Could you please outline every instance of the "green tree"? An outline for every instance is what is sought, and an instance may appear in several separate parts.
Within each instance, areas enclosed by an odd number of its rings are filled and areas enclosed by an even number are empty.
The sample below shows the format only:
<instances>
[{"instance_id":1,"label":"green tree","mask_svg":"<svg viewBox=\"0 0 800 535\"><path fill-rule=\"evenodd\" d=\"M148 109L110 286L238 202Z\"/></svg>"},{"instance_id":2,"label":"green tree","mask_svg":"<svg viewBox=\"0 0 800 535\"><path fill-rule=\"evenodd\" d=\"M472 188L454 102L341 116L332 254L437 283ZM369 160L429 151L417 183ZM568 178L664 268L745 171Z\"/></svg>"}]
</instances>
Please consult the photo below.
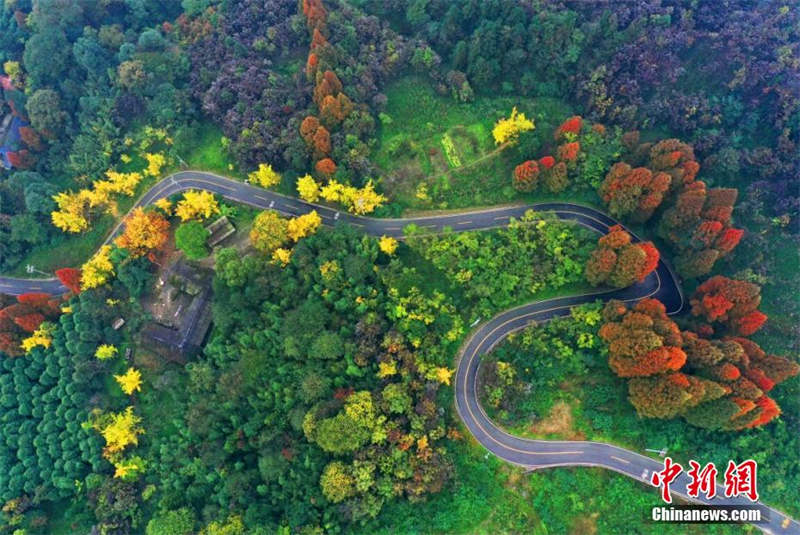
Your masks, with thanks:
<instances>
[{"instance_id":1,"label":"green tree","mask_svg":"<svg viewBox=\"0 0 800 535\"><path fill-rule=\"evenodd\" d=\"M341 462L335 461L328 464L325 468L321 477L320 482L323 494L333 503L338 503L349 497L353 496L356 491L354 478L350 474L348 468Z\"/></svg>"},{"instance_id":2,"label":"green tree","mask_svg":"<svg viewBox=\"0 0 800 535\"><path fill-rule=\"evenodd\" d=\"M67 114L62 109L60 96L56 92L51 89L39 89L34 92L27 102L26 107L31 124L36 130L51 136L58 134L61 130L67 118Z\"/></svg>"},{"instance_id":3,"label":"green tree","mask_svg":"<svg viewBox=\"0 0 800 535\"><path fill-rule=\"evenodd\" d=\"M211 233L202 224L196 221L191 221L180 224L175 232L175 237L176 247L185 253L187 258L194 260L200 259L208 256L208 250L206 242Z\"/></svg>"},{"instance_id":4,"label":"green tree","mask_svg":"<svg viewBox=\"0 0 800 535\"><path fill-rule=\"evenodd\" d=\"M280 217L278 213L272 210L262 211L255 219L250 232L250 239L253 246L258 250L264 253L270 253L284 244L288 241L288 221Z\"/></svg>"},{"instance_id":5,"label":"green tree","mask_svg":"<svg viewBox=\"0 0 800 535\"><path fill-rule=\"evenodd\" d=\"M148 523L145 531L146 535L188 535L193 532L194 524L194 515L188 508L181 508L177 510L168 511L155 515Z\"/></svg>"},{"instance_id":6,"label":"green tree","mask_svg":"<svg viewBox=\"0 0 800 535\"><path fill-rule=\"evenodd\" d=\"M44 27L39 31L33 34L26 42L23 57L24 65L32 88L40 88L44 86L57 87L71 62L69 60L71 47L63 31L56 28ZM58 10L55 6L48 9ZM41 11L49 8L40 7Z\"/></svg>"}]
</instances>

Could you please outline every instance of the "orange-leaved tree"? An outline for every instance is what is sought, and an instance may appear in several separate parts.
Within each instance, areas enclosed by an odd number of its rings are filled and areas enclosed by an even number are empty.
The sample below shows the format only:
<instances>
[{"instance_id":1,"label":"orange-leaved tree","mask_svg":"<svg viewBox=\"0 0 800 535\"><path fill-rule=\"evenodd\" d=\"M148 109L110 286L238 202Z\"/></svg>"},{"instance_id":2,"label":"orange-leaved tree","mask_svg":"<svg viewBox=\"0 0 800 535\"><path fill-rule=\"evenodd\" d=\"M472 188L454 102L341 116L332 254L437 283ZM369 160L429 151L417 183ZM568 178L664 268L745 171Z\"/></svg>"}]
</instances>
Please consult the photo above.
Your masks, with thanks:
<instances>
[{"instance_id":1,"label":"orange-leaved tree","mask_svg":"<svg viewBox=\"0 0 800 535\"><path fill-rule=\"evenodd\" d=\"M153 250L161 248L168 240L169 222L157 211L146 211L140 207L136 207L125 219L123 233L115 241L117 246L128 250L133 258L142 256Z\"/></svg>"},{"instance_id":2,"label":"orange-leaved tree","mask_svg":"<svg viewBox=\"0 0 800 535\"><path fill-rule=\"evenodd\" d=\"M763 325L768 317L758 309L761 299L759 286L753 283L729 278L722 276L714 276L697 287L690 301L693 315L701 318L710 323L715 323L724 327L729 334L740 336L748 336L754 333Z\"/></svg>"},{"instance_id":3,"label":"orange-leaved tree","mask_svg":"<svg viewBox=\"0 0 800 535\"><path fill-rule=\"evenodd\" d=\"M652 242L632 243L630 234L618 225L609 228L609 233L601 237L598 241L598 246L592 253L586 264L585 273L587 280L593 285L609 285L615 287L625 287L642 280L657 268L660 256L658 251Z\"/></svg>"}]
</instances>

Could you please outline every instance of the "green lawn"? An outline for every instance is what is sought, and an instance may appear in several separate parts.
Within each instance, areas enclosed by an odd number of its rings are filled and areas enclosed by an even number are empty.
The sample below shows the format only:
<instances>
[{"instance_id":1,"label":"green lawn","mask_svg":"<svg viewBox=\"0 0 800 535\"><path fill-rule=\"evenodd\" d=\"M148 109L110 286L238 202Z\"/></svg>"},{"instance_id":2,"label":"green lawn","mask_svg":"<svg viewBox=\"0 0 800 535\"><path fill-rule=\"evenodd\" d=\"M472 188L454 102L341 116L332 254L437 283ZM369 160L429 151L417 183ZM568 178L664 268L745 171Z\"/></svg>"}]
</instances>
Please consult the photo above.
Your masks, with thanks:
<instances>
[{"instance_id":1,"label":"green lawn","mask_svg":"<svg viewBox=\"0 0 800 535\"><path fill-rule=\"evenodd\" d=\"M387 108L380 118L379 144L371 157L382 171L383 189L389 192L393 200L404 208L417 209L441 209L494 204L525 198L511 188L511 174L515 166L525 159L541 156L540 152L550 144L550 136L555 127L572 112L563 101L551 98L477 97L474 102L461 103L451 97L437 94L426 80L416 77L405 77L387 87ZM500 118L508 115L514 106L534 120L537 129L523 135L518 145L498 151L491 134L494 123ZM425 184L427 195L421 193L419 184Z\"/></svg>"},{"instance_id":2,"label":"green lawn","mask_svg":"<svg viewBox=\"0 0 800 535\"><path fill-rule=\"evenodd\" d=\"M223 145L223 134L221 129L212 123L204 122L195 126L186 128L176 135L174 149L185 162L187 167L193 169L210 171L229 176L239 176L233 160Z\"/></svg>"},{"instance_id":3,"label":"green lawn","mask_svg":"<svg viewBox=\"0 0 800 535\"><path fill-rule=\"evenodd\" d=\"M90 257L99 247L116 222L112 216L105 215L94 222L91 229L87 232L79 235L63 235L58 237L54 244L38 247L31 251L9 275L21 277L41 277L41 274L26 274L25 267L29 263L37 269L51 274L57 269L64 267L78 267Z\"/></svg>"}]
</instances>

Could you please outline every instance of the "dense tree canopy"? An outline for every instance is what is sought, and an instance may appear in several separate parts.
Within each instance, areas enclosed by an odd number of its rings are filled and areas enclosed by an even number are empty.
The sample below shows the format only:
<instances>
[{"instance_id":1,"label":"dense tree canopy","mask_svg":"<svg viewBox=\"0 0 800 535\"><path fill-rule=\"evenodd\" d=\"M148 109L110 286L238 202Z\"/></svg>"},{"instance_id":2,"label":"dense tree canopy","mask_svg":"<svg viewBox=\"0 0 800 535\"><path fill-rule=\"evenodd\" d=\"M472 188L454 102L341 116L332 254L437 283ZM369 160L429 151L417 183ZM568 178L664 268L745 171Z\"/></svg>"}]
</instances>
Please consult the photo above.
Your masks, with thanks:
<instances>
[{"instance_id":1,"label":"dense tree canopy","mask_svg":"<svg viewBox=\"0 0 800 535\"><path fill-rule=\"evenodd\" d=\"M74 532L230 535L249 533L393 532L531 531L612 531L607 515L589 515L570 488L573 515L554 516L552 491L532 495L537 515L520 514L500 526L513 500L461 530L451 517L472 518L487 508L502 473L491 461L475 463L472 448L460 445L452 407L453 362L471 324L522 302L602 286L625 287L647 278L663 255L685 279L690 312L669 318L658 301L585 305L564 318L522 330L485 357L478 393L488 413L510 427L539 425L574 396L581 401L571 439L586 433L627 443L623 434L651 434L672 448L723 456L750 454L775 468L767 492L797 513L795 466L786 454L796 443L798 365L786 355L800 347L796 244L800 208L799 11L778 2L601 2L249 0L119 1L8 0L0 6L0 122L11 126L0 137L0 273L17 275L27 263L54 274L70 292L59 299L39 294L0 297L0 495L0 525L35 535L52 531L44 512ZM366 237L353 228L324 229L316 211L288 219L227 204L199 188L124 214L146 187L179 167L223 173L315 203L331 203L353 214L404 217L407 208L442 209L503 202L572 201L598 206L659 244L635 241L620 227L600 238L581 227L530 212L500 230L431 235L426 228L404 228L405 240ZM171 253L170 222L176 222L175 246L198 265L214 266L213 328L199 355L171 362L141 346L138 331L151 315L153 273ZM209 256L207 222L225 214L251 237ZM488 480L485 503L470 495ZM511 496L533 477L504 486ZM99 245L124 217L121 233ZM733 439L719 431L746 431Z\"/></svg>"},{"instance_id":2,"label":"dense tree canopy","mask_svg":"<svg viewBox=\"0 0 800 535\"><path fill-rule=\"evenodd\" d=\"M619 301L609 301L603 312L605 322L598 333L608 344L609 364L614 372L621 377L629 377L629 399L639 415L650 418L671 418L681 415L691 424L715 430L738 430L765 425L781 414L776 401L765 395L777 384L800 373L800 365L784 357L766 354L756 343L744 338L706 339L691 331L681 332L678 326L666 316L664 306L656 300L646 299L629 309Z\"/></svg>"}]
</instances>

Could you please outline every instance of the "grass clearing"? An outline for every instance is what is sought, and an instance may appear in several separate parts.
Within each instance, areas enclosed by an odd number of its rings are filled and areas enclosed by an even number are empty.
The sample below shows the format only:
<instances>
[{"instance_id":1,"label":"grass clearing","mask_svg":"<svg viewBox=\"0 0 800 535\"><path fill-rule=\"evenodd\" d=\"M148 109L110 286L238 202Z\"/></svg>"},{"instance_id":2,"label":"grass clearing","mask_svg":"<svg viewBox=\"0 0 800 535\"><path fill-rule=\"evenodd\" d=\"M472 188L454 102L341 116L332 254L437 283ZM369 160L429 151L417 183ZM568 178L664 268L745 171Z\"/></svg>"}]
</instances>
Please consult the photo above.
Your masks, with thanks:
<instances>
[{"instance_id":1,"label":"grass clearing","mask_svg":"<svg viewBox=\"0 0 800 535\"><path fill-rule=\"evenodd\" d=\"M470 103L458 102L448 96L438 95L428 82L420 78L412 76L400 79L389 86L386 92L388 99L386 110L381 116L379 143L371 158L383 172L384 190L393 192L393 200L408 209L441 209L507 202L525 198L511 187L511 172L520 161L537 156L551 145L551 132L572 110L562 101L550 98L494 97L480 96ZM514 106L534 120L537 129L523 135L518 145L498 151L491 134L495 121L508 114ZM426 190L420 194L421 183Z\"/></svg>"},{"instance_id":2,"label":"grass clearing","mask_svg":"<svg viewBox=\"0 0 800 535\"><path fill-rule=\"evenodd\" d=\"M37 269L50 274L55 270L64 267L79 267L94 254L116 223L117 219L109 215L104 215L93 222L90 230L80 235L70 235L62 234L53 239L50 244L33 249L9 275L13 276L30 278L30 274L26 273L25 266L31 264ZM42 274L34 274L36 278Z\"/></svg>"},{"instance_id":3,"label":"grass clearing","mask_svg":"<svg viewBox=\"0 0 800 535\"><path fill-rule=\"evenodd\" d=\"M219 127L209 122L204 122L183 130L175 137L175 150L190 169L210 171L231 176L238 176L235 164L222 142L223 132Z\"/></svg>"}]
</instances>

